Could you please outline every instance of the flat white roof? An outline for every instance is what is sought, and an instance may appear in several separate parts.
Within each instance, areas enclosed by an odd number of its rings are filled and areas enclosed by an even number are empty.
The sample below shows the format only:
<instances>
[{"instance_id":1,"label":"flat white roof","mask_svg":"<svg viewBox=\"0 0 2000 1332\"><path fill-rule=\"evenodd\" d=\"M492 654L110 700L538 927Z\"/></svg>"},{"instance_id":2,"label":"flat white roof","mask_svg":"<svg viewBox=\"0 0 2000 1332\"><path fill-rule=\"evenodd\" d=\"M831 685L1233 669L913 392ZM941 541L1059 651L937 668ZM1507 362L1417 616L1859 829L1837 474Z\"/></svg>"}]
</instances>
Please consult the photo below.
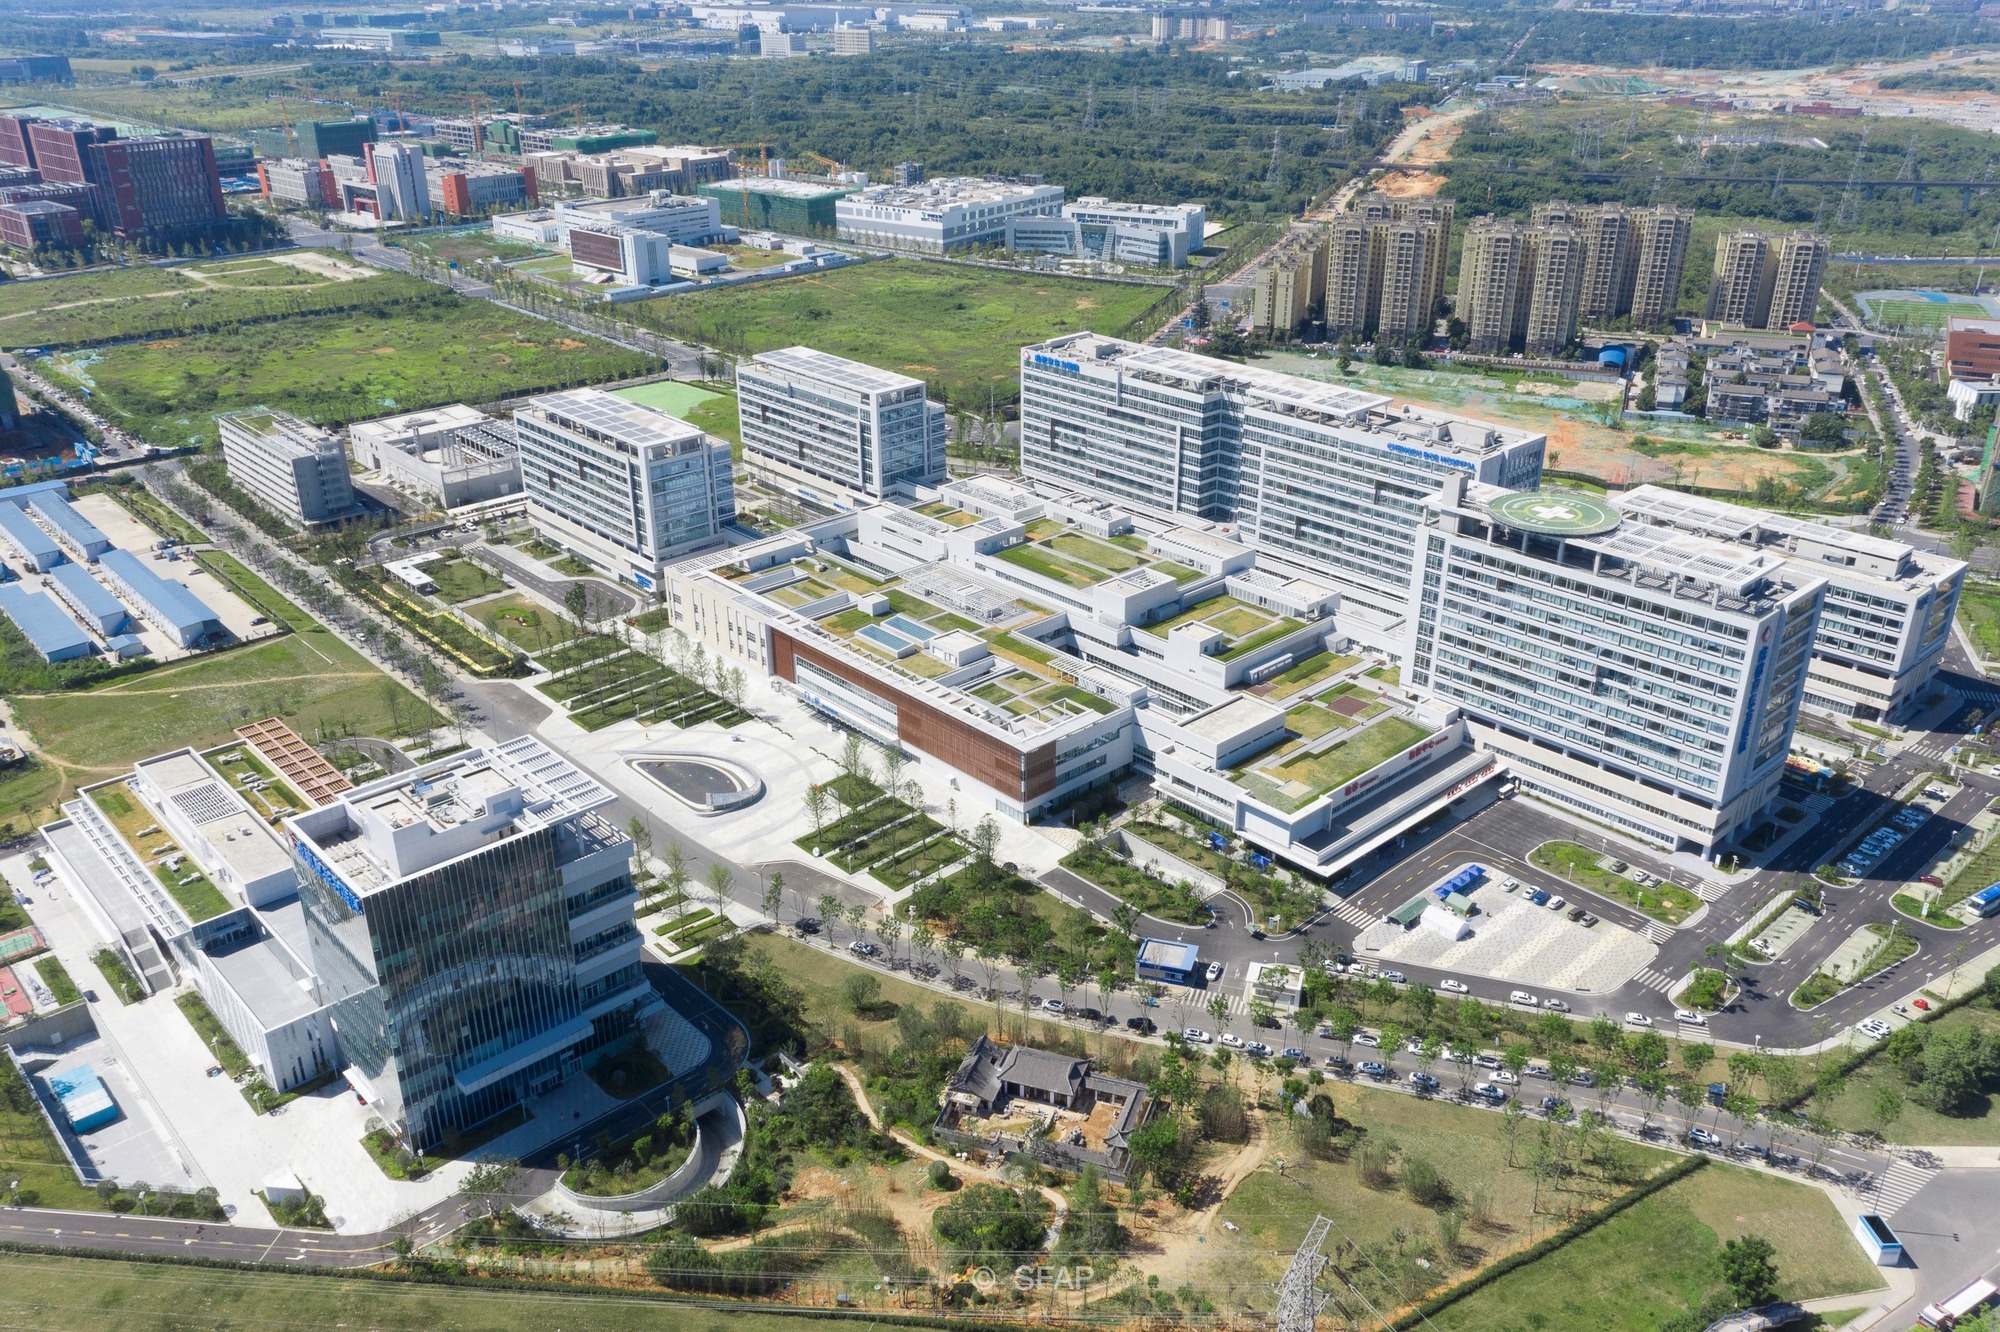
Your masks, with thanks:
<instances>
[{"instance_id":1,"label":"flat white roof","mask_svg":"<svg viewBox=\"0 0 2000 1332\"><path fill-rule=\"evenodd\" d=\"M840 387L864 389L873 392L887 392L924 387L924 381L804 346L794 346L758 354L751 359L753 364L776 372L817 379Z\"/></svg>"},{"instance_id":2,"label":"flat white roof","mask_svg":"<svg viewBox=\"0 0 2000 1332\"><path fill-rule=\"evenodd\" d=\"M706 439L704 431L671 415L598 389L582 388L533 398L523 410L550 415L559 423L591 429L635 447L660 446L678 450L690 440Z\"/></svg>"}]
</instances>

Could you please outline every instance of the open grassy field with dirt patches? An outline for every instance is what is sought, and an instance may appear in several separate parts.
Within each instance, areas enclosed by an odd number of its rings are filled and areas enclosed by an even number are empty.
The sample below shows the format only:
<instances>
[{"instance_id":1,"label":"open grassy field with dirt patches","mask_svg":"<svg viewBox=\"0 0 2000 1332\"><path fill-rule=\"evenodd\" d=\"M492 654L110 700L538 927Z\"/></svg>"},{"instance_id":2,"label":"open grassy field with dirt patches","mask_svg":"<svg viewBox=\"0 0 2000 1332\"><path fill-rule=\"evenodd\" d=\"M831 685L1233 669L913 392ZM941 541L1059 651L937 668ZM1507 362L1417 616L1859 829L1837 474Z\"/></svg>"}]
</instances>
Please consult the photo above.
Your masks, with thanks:
<instances>
[{"instance_id":1,"label":"open grassy field with dirt patches","mask_svg":"<svg viewBox=\"0 0 2000 1332\"><path fill-rule=\"evenodd\" d=\"M155 443L169 446L214 440L216 414L256 404L289 411L325 426L455 401L485 402L528 391L547 391L644 374L657 362L545 321L526 319L486 301L464 299L412 279L383 278L319 288L333 292L359 287L380 292L385 300L338 313L315 314L52 357L43 364L56 376L89 389L98 411Z\"/></svg>"},{"instance_id":2,"label":"open grassy field with dirt patches","mask_svg":"<svg viewBox=\"0 0 2000 1332\"><path fill-rule=\"evenodd\" d=\"M1163 287L1086 280L904 260L886 260L820 273L654 299L627 307L634 322L743 355L802 344L922 379L950 402L984 410L989 401L1010 402L1018 395L1018 357L1021 346L1085 329L1111 334L1130 333L1135 320L1173 292Z\"/></svg>"}]
</instances>

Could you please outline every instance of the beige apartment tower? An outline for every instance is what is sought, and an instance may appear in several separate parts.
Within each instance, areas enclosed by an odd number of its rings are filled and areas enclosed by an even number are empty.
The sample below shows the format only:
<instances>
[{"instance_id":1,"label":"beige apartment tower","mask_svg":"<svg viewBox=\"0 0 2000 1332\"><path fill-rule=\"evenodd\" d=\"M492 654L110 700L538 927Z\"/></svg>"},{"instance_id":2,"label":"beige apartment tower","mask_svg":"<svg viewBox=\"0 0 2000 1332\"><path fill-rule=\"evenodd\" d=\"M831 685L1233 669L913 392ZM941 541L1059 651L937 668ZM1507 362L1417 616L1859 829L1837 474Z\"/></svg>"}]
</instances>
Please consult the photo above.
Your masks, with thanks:
<instances>
[{"instance_id":1,"label":"beige apartment tower","mask_svg":"<svg viewBox=\"0 0 2000 1332\"><path fill-rule=\"evenodd\" d=\"M1752 328L1785 328L1796 322L1812 322L1830 248L1827 238L1799 231L1779 237L1752 230L1729 232L1718 238L1714 270L1707 306L1707 318L1726 324Z\"/></svg>"},{"instance_id":2,"label":"beige apartment tower","mask_svg":"<svg viewBox=\"0 0 2000 1332\"><path fill-rule=\"evenodd\" d=\"M1590 246L1586 232L1574 226L1542 226L1527 229L1523 273L1526 294L1515 301L1516 330L1524 353L1532 357L1552 356L1575 338L1581 293L1590 264Z\"/></svg>"},{"instance_id":3,"label":"beige apartment tower","mask_svg":"<svg viewBox=\"0 0 2000 1332\"><path fill-rule=\"evenodd\" d=\"M1286 338L1312 317L1325 295L1327 248L1319 232L1295 233L1265 267L1258 272L1252 298L1252 324L1254 333Z\"/></svg>"},{"instance_id":4,"label":"beige apartment tower","mask_svg":"<svg viewBox=\"0 0 2000 1332\"><path fill-rule=\"evenodd\" d=\"M1433 197L1404 199L1369 193L1327 228L1326 303L1327 336L1383 337L1402 340L1429 336L1438 304L1444 294L1454 207L1452 201Z\"/></svg>"},{"instance_id":5,"label":"beige apartment tower","mask_svg":"<svg viewBox=\"0 0 2000 1332\"><path fill-rule=\"evenodd\" d=\"M1684 207L1664 206L1639 211L1635 216L1636 228L1630 289L1629 315L1635 327L1647 328L1663 324L1677 304L1692 230L1692 212Z\"/></svg>"},{"instance_id":6,"label":"beige apartment tower","mask_svg":"<svg viewBox=\"0 0 2000 1332\"><path fill-rule=\"evenodd\" d=\"M1457 317L1467 326L1469 350L1477 354L1489 354L1506 351L1515 337L1518 306L1527 284L1523 279L1530 266L1527 229L1507 219L1484 217L1471 222L1464 239L1457 299Z\"/></svg>"}]
</instances>

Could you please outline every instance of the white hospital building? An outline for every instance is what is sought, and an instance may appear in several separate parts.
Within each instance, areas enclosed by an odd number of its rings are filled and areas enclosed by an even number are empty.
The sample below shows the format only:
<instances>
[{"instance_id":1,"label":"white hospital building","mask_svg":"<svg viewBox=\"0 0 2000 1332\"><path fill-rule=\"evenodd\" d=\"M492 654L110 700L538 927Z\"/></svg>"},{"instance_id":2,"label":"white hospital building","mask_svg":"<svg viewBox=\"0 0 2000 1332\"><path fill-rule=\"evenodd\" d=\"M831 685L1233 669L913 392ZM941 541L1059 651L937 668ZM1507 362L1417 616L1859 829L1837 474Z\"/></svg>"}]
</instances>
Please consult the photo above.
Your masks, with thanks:
<instances>
[{"instance_id":1,"label":"white hospital building","mask_svg":"<svg viewBox=\"0 0 2000 1332\"><path fill-rule=\"evenodd\" d=\"M720 541L724 527L736 516L729 444L679 419L600 390L585 388L534 398L516 412L514 423L529 519L539 533L644 590L656 587L663 564Z\"/></svg>"},{"instance_id":2,"label":"white hospital building","mask_svg":"<svg viewBox=\"0 0 2000 1332\"><path fill-rule=\"evenodd\" d=\"M884 499L901 487L937 484L945 478L946 423L943 405L930 403L923 381L804 347L795 347L758 354L737 364L739 416L746 463L772 482L816 502L839 505Z\"/></svg>"},{"instance_id":3,"label":"white hospital building","mask_svg":"<svg viewBox=\"0 0 2000 1332\"><path fill-rule=\"evenodd\" d=\"M1006 246L1010 223L1029 218L1059 218L1063 202L1063 187L1043 184L1037 179L1019 180L989 177L946 177L908 185L871 186L837 200L835 206L838 239L852 243L938 254L978 245Z\"/></svg>"}]
</instances>

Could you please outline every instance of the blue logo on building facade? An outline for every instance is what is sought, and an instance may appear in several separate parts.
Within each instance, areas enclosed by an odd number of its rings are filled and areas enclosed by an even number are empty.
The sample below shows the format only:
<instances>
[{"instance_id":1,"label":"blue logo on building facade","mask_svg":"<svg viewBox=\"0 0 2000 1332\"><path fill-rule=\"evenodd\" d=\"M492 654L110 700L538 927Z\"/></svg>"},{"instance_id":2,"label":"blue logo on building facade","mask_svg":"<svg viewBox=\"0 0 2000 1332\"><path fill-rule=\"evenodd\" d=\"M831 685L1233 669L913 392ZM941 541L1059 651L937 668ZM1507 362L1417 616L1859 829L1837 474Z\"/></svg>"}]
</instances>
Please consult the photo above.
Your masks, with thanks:
<instances>
[{"instance_id":1,"label":"blue logo on building facade","mask_svg":"<svg viewBox=\"0 0 2000 1332\"><path fill-rule=\"evenodd\" d=\"M1080 373L1080 367L1076 363L1040 353L1035 353L1032 358L1032 363L1039 367L1058 370L1073 374Z\"/></svg>"},{"instance_id":2,"label":"blue logo on building facade","mask_svg":"<svg viewBox=\"0 0 2000 1332\"><path fill-rule=\"evenodd\" d=\"M1390 441L1385 447L1389 452L1431 463L1469 472L1475 471L1473 464L1463 459L1408 445Z\"/></svg>"}]
</instances>

